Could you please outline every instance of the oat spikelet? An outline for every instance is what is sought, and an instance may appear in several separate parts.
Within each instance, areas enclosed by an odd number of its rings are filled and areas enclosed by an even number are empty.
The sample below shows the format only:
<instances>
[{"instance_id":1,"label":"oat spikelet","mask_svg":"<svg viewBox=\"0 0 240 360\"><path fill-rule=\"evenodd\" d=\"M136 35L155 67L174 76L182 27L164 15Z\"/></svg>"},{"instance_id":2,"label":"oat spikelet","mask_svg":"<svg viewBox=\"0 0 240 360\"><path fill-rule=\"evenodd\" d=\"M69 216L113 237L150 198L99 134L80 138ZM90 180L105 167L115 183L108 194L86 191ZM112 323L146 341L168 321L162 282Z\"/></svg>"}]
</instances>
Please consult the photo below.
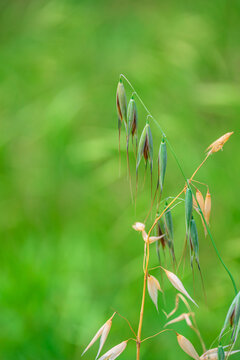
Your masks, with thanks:
<instances>
[{"instance_id":1,"label":"oat spikelet","mask_svg":"<svg viewBox=\"0 0 240 360\"><path fill-rule=\"evenodd\" d=\"M212 143L206 150L207 152L209 149L209 154L217 152L223 148L223 146L228 140L233 133L234 132L228 132Z\"/></svg>"},{"instance_id":2,"label":"oat spikelet","mask_svg":"<svg viewBox=\"0 0 240 360\"><path fill-rule=\"evenodd\" d=\"M158 291L160 291L162 292L160 285L158 281L154 276L148 275L147 283L149 295L151 298L156 307L156 308L158 312Z\"/></svg>"},{"instance_id":3,"label":"oat spikelet","mask_svg":"<svg viewBox=\"0 0 240 360\"><path fill-rule=\"evenodd\" d=\"M165 327L171 324L179 322L185 320L188 326L191 327L193 326L190 318L191 314L192 313L184 313L179 316L171 320L164 325L164 327Z\"/></svg>"},{"instance_id":4,"label":"oat spikelet","mask_svg":"<svg viewBox=\"0 0 240 360\"><path fill-rule=\"evenodd\" d=\"M207 224L209 225L210 216L211 210L211 195L209 191L209 189L208 189L205 200L204 207L204 211L203 213ZM207 235L207 231L205 228L205 236Z\"/></svg>"},{"instance_id":5,"label":"oat spikelet","mask_svg":"<svg viewBox=\"0 0 240 360\"><path fill-rule=\"evenodd\" d=\"M200 190L197 189L196 192L196 198L199 204L201 210L204 214L204 199L202 193L201 194Z\"/></svg>"},{"instance_id":6,"label":"oat spikelet","mask_svg":"<svg viewBox=\"0 0 240 360\"><path fill-rule=\"evenodd\" d=\"M188 339L181 335L177 333L177 340L179 344L183 351L191 357L196 360L200 360L200 358L194 347L190 341Z\"/></svg>"},{"instance_id":7,"label":"oat spikelet","mask_svg":"<svg viewBox=\"0 0 240 360\"><path fill-rule=\"evenodd\" d=\"M162 268L165 272L169 280L173 286L190 300L198 307L198 305L196 303L188 293L184 287L180 279L173 273L163 268Z\"/></svg>"},{"instance_id":8,"label":"oat spikelet","mask_svg":"<svg viewBox=\"0 0 240 360\"><path fill-rule=\"evenodd\" d=\"M119 344L115 346L112 348L102 356L98 359L101 360L113 360L117 358L125 349L127 345L127 341L124 341Z\"/></svg>"},{"instance_id":9,"label":"oat spikelet","mask_svg":"<svg viewBox=\"0 0 240 360\"><path fill-rule=\"evenodd\" d=\"M100 353L105 342L107 338L109 332L111 328L112 322L113 316L114 318L115 312L111 317L97 332L84 351L83 350L82 357L86 352L97 340L100 336L100 342L98 352L96 358L97 358Z\"/></svg>"},{"instance_id":10,"label":"oat spikelet","mask_svg":"<svg viewBox=\"0 0 240 360\"><path fill-rule=\"evenodd\" d=\"M134 230L141 232L144 230L145 230L145 224L144 224L140 222L137 222L132 225L132 226Z\"/></svg>"}]
</instances>

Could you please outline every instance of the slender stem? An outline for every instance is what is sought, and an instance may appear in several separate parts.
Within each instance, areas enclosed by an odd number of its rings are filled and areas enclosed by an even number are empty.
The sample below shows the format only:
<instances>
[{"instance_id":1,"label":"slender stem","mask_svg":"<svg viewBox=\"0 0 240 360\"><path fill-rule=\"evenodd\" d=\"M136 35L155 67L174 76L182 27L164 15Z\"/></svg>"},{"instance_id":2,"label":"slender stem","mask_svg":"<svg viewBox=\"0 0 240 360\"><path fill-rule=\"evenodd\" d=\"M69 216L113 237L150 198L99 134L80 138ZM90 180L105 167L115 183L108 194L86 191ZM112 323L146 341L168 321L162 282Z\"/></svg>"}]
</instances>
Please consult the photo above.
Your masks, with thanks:
<instances>
[{"instance_id":1,"label":"slender stem","mask_svg":"<svg viewBox=\"0 0 240 360\"><path fill-rule=\"evenodd\" d=\"M130 329L134 335L136 338L137 336L130 323L128 319L123 316L117 311L115 311L115 313L125 320L127 323Z\"/></svg>"},{"instance_id":2,"label":"slender stem","mask_svg":"<svg viewBox=\"0 0 240 360\"><path fill-rule=\"evenodd\" d=\"M149 237L148 235L147 242L147 247L146 264L144 274L144 278L143 291L141 307L139 321L137 336L137 360L141 359L140 358L140 354L141 336L142 325L143 319L144 307L145 303L146 289L148 273L149 254Z\"/></svg>"},{"instance_id":3,"label":"slender stem","mask_svg":"<svg viewBox=\"0 0 240 360\"><path fill-rule=\"evenodd\" d=\"M202 162L197 168L194 172L189 181L190 183L191 181L194 177L200 168L201 168L208 158L210 154L211 153L208 153L205 158Z\"/></svg>"},{"instance_id":4,"label":"slender stem","mask_svg":"<svg viewBox=\"0 0 240 360\"><path fill-rule=\"evenodd\" d=\"M162 333L169 331L171 331L176 332L172 329L165 329L157 333L142 340L141 342L143 342L155 337Z\"/></svg>"}]
</instances>

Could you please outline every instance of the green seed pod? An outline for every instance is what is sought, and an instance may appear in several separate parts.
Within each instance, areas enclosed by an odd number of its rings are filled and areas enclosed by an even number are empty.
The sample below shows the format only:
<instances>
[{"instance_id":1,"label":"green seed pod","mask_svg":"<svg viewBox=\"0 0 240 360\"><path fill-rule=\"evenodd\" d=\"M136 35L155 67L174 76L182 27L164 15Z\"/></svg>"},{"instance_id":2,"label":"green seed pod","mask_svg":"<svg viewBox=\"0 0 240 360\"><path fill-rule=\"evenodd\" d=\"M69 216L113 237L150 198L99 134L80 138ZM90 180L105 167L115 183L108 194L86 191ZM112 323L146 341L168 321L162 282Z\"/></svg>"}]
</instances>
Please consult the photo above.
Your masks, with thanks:
<instances>
[{"instance_id":1,"label":"green seed pod","mask_svg":"<svg viewBox=\"0 0 240 360\"><path fill-rule=\"evenodd\" d=\"M235 342L240 330L240 295L237 299L236 304L234 309L233 320L233 331L232 336Z\"/></svg>"},{"instance_id":2,"label":"green seed pod","mask_svg":"<svg viewBox=\"0 0 240 360\"><path fill-rule=\"evenodd\" d=\"M236 308L239 307L240 293L239 291L238 293L233 300L230 306L225 319L224 324L221 331L219 338L220 341L222 337L224 332L228 325L232 326L235 325L236 321L235 320Z\"/></svg>"},{"instance_id":3,"label":"green seed pod","mask_svg":"<svg viewBox=\"0 0 240 360\"><path fill-rule=\"evenodd\" d=\"M145 146L145 144L147 137L147 127L150 125L146 124L141 134L138 148L137 159L137 170L139 166L142 158Z\"/></svg>"},{"instance_id":4,"label":"green seed pod","mask_svg":"<svg viewBox=\"0 0 240 360\"><path fill-rule=\"evenodd\" d=\"M152 173L153 161L153 142L151 130L149 125L148 127L147 130L148 141L149 147L149 160L151 171Z\"/></svg>"},{"instance_id":5,"label":"green seed pod","mask_svg":"<svg viewBox=\"0 0 240 360\"><path fill-rule=\"evenodd\" d=\"M189 233L190 221L191 221L193 205L192 192L189 186L186 190L185 201L185 207L186 225L186 229L188 235Z\"/></svg>"},{"instance_id":6,"label":"green seed pod","mask_svg":"<svg viewBox=\"0 0 240 360\"><path fill-rule=\"evenodd\" d=\"M220 344L218 347L218 360L224 360L225 358L225 353L223 348Z\"/></svg>"},{"instance_id":7,"label":"green seed pod","mask_svg":"<svg viewBox=\"0 0 240 360\"><path fill-rule=\"evenodd\" d=\"M120 79L117 87L116 100L117 110L119 122L118 121L118 126L121 127L121 124L123 120L126 126L127 120L127 100L125 91L124 86L121 79Z\"/></svg>"},{"instance_id":8,"label":"green seed pod","mask_svg":"<svg viewBox=\"0 0 240 360\"><path fill-rule=\"evenodd\" d=\"M173 262L174 264L176 261L174 247L174 239L173 228L173 224L172 217L170 209L167 209L164 215L165 225L164 224L165 230L166 235L167 233L168 246L170 250L172 256ZM165 204L165 209L168 205L167 201Z\"/></svg>"},{"instance_id":9,"label":"green seed pod","mask_svg":"<svg viewBox=\"0 0 240 360\"><path fill-rule=\"evenodd\" d=\"M198 264L199 262L199 249L198 234L196 225L195 221L192 216L192 218L190 224L190 233L193 249L194 255L197 262Z\"/></svg>"},{"instance_id":10,"label":"green seed pod","mask_svg":"<svg viewBox=\"0 0 240 360\"><path fill-rule=\"evenodd\" d=\"M170 240L173 241L173 224L172 217L170 209L167 209L165 213L165 228L168 234ZM168 204L166 201L165 205L165 209L168 205Z\"/></svg>"},{"instance_id":11,"label":"green seed pod","mask_svg":"<svg viewBox=\"0 0 240 360\"><path fill-rule=\"evenodd\" d=\"M128 138L131 132L131 134L133 138L136 133L137 135L138 117L138 116L136 104L134 99L132 98L131 98L128 105L127 114L127 128Z\"/></svg>"},{"instance_id":12,"label":"green seed pod","mask_svg":"<svg viewBox=\"0 0 240 360\"><path fill-rule=\"evenodd\" d=\"M164 181L166 169L167 163L167 154L166 143L164 139L165 138L163 138L160 145L158 157L158 166L159 180L161 191L162 192Z\"/></svg>"},{"instance_id":13,"label":"green seed pod","mask_svg":"<svg viewBox=\"0 0 240 360\"><path fill-rule=\"evenodd\" d=\"M146 162L149 161L151 169L152 171L153 155L153 145L152 136L149 124L147 123L144 128L141 135L139 143L137 158L137 170L141 161L141 160L143 156Z\"/></svg>"}]
</instances>

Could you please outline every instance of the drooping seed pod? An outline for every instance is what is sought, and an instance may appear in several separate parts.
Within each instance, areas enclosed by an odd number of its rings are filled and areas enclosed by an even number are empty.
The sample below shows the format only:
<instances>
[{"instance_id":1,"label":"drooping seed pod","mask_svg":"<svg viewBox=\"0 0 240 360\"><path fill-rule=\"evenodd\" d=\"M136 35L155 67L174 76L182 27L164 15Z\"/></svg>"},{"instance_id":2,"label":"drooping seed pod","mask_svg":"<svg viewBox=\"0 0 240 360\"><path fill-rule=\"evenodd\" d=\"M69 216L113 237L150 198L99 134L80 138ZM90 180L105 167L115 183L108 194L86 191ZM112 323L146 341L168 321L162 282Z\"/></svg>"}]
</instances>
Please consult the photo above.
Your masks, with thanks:
<instances>
[{"instance_id":1,"label":"drooping seed pod","mask_svg":"<svg viewBox=\"0 0 240 360\"><path fill-rule=\"evenodd\" d=\"M236 338L239 332L240 328L240 292L238 292L238 293L234 298L230 306L225 319L224 324L219 337L219 339L220 341L222 337L224 332L228 325L230 325L230 327L233 327L232 337Z\"/></svg>"},{"instance_id":2,"label":"drooping seed pod","mask_svg":"<svg viewBox=\"0 0 240 360\"><path fill-rule=\"evenodd\" d=\"M195 259L199 267L199 246L198 235L196 223L193 217L192 218L190 224L190 237L192 245L193 255L192 255Z\"/></svg>"},{"instance_id":3,"label":"drooping seed pod","mask_svg":"<svg viewBox=\"0 0 240 360\"><path fill-rule=\"evenodd\" d=\"M164 181L166 169L167 163L167 151L165 139L163 138L160 145L158 156L158 168L159 182L161 191L162 193Z\"/></svg>"},{"instance_id":4,"label":"drooping seed pod","mask_svg":"<svg viewBox=\"0 0 240 360\"><path fill-rule=\"evenodd\" d=\"M185 210L186 224L186 228L187 236L189 235L190 223L192 215L193 203L192 195L192 191L189 186L186 190L185 201Z\"/></svg>"},{"instance_id":5,"label":"drooping seed pod","mask_svg":"<svg viewBox=\"0 0 240 360\"><path fill-rule=\"evenodd\" d=\"M138 148L137 161L136 170L136 174L138 174L138 168L140 164L142 157L144 157L146 165L147 165L148 161L150 165L151 177L151 185L152 183L152 177L153 157L153 143L151 131L149 123L147 122L142 132L140 139Z\"/></svg>"},{"instance_id":6,"label":"drooping seed pod","mask_svg":"<svg viewBox=\"0 0 240 360\"><path fill-rule=\"evenodd\" d=\"M127 345L127 340L126 340L117 345L112 348L99 358L99 360L113 360L117 358L125 349Z\"/></svg>"},{"instance_id":7,"label":"drooping seed pod","mask_svg":"<svg viewBox=\"0 0 240 360\"><path fill-rule=\"evenodd\" d=\"M134 136L137 136L138 120L138 114L137 110L136 103L133 97L132 97L129 102L127 112L127 129L128 137L129 137L131 133L133 139Z\"/></svg>"},{"instance_id":8,"label":"drooping seed pod","mask_svg":"<svg viewBox=\"0 0 240 360\"><path fill-rule=\"evenodd\" d=\"M169 208L165 211L164 215L165 221L165 228L169 237L169 239L173 241L173 224L171 212L170 208ZM165 204L165 210L168 206L168 204L166 201Z\"/></svg>"},{"instance_id":9,"label":"drooping seed pod","mask_svg":"<svg viewBox=\"0 0 240 360\"><path fill-rule=\"evenodd\" d=\"M166 275L173 286L180 292L184 295L190 300L198 307L198 306L194 300L193 300L184 287L180 279L173 273L167 270L162 267L161 268L165 271Z\"/></svg>"},{"instance_id":10,"label":"drooping seed pod","mask_svg":"<svg viewBox=\"0 0 240 360\"><path fill-rule=\"evenodd\" d=\"M204 205L205 207L204 203L204 199L202 194L200 190L196 189L196 198L202 212L203 214L204 212Z\"/></svg>"},{"instance_id":11,"label":"drooping seed pod","mask_svg":"<svg viewBox=\"0 0 240 360\"><path fill-rule=\"evenodd\" d=\"M200 358L193 345L187 338L177 333L176 332L177 336L177 340L179 344L183 351L195 360L200 360Z\"/></svg>"},{"instance_id":12,"label":"drooping seed pod","mask_svg":"<svg viewBox=\"0 0 240 360\"><path fill-rule=\"evenodd\" d=\"M100 336L100 342L98 352L96 358L97 358L100 353L105 342L107 338L109 332L111 328L112 322L113 316L114 318L115 312L111 317L97 332L93 338L83 352L82 355L83 356L86 352L98 339Z\"/></svg>"},{"instance_id":13,"label":"drooping seed pod","mask_svg":"<svg viewBox=\"0 0 240 360\"><path fill-rule=\"evenodd\" d=\"M121 79L120 79L118 83L116 95L116 102L118 118L118 122L119 142L119 154L120 152L120 143L121 131L122 121L127 129L127 100L124 86Z\"/></svg>"},{"instance_id":14,"label":"drooping seed pod","mask_svg":"<svg viewBox=\"0 0 240 360\"><path fill-rule=\"evenodd\" d=\"M147 282L148 291L149 295L151 298L158 312L158 291L162 292L162 290L160 286L159 282L154 276L150 275L148 275Z\"/></svg>"},{"instance_id":15,"label":"drooping seed pod","mask_svg":"<svg viewBox=\"0 0 240 360\"><path fill-rule=\"evenodd\" d=\"M127 120L127 100L124 86L122 81L120 78L117 88L116 97L116 101L118 117L120 123L119 127L121 127L121 122L122 124L123 120L126 126Z\"/></svg>"},{"instance_id":16,"label":"drooping seed pod","mask_svg":"<svg viewBox=\"0 0 240 360\"><path fill-rule=\"evenodd\" d=\"M174 239L173 228L173 224L171 212L169 208L165 211L164 216L164 225L167 236L168 244L171 254L173 262L174 265L176 261L174 247ZM168 204L166 201L165 205L165 209L167 208Z\"/></svg>"}]
</instances>

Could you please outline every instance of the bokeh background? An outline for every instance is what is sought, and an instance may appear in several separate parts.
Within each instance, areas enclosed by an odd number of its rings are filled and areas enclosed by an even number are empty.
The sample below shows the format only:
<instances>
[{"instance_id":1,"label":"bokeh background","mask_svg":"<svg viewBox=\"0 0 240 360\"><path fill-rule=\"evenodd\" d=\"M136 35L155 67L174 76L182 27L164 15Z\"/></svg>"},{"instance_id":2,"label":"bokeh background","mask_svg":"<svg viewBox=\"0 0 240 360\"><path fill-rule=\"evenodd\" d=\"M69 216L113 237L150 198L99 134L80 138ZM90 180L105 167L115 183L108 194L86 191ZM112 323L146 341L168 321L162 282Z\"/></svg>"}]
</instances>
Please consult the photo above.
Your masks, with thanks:
<instances>
[{"instance_id":1,"label":"bokeh background","mask_svg":"<svg viewBox=\"0 0 240 360\"><path fill-rule=\"evenodd\" d=\"M79 1L67 0L11 1L1 0L0 7L0 226L1 239L0 262L0 358L6 360L78 360L84 348L96 331L116 309L137 327L142 291L142 262L143 240L130 226L137 220L143 221L150 205L149 173L143 188L144 166L140 169L137 207L132 204L127 177L125 143L122 137L121 172L119 176L117 120L115 105L115 94L120 72L127 76L164 129L178 156L188 178L203 158L206 147L225 132L235 132L223 151L213 155L199 173L198 180L208 184L212 195L211 229L220 252L231 270L239 287L240 246L239 135L240 101L240 43L240 4L239 0L163 1ZM184 275L180 272L186 287L201 307L195 310L199 327L208 348L218 335L234 293L230 280L217 258L209 239L204 238L201 223L197 218L200 241L200 258L207 295L206 306L199 277L195 271L195 295L188 258ZM142 358L171 360L188 358L178 346L174 333L168 333L142 345ZM147 295L143 329L144 338L161 330L166 320L160 309L159 315ZM173 158L169 152L164 196L176 195L185 183ZM176 252L179 260L184 240L184 207L180 204L173 211ZM131 336L128 326L122 318L115 318L112 329L104 350ZM159 295L159 307L169 311L173 308L176 291L164 280L165 300ZM171 327L190 339L201 354L201 347L195 334L182 322ZM154 183L156 183L156 156L161 138L158 128L151 122L154 141L155 162ZM135 344L130 342L122 358L135 358ZM138 102L140 131L145 125L146 114ZM86 360L94 358L98 349L96 345L85 356ZM151 266L158 265L154 247L151 256ZM134 184L134 155L130 152L132 175ZM132 90L125 84L128 99ZM160 273L155 270L154 275L160 279ZM177 315L185 310L182 305ZM150 217L147 226L154 219Z\"/></svg>"}]
</instances>

